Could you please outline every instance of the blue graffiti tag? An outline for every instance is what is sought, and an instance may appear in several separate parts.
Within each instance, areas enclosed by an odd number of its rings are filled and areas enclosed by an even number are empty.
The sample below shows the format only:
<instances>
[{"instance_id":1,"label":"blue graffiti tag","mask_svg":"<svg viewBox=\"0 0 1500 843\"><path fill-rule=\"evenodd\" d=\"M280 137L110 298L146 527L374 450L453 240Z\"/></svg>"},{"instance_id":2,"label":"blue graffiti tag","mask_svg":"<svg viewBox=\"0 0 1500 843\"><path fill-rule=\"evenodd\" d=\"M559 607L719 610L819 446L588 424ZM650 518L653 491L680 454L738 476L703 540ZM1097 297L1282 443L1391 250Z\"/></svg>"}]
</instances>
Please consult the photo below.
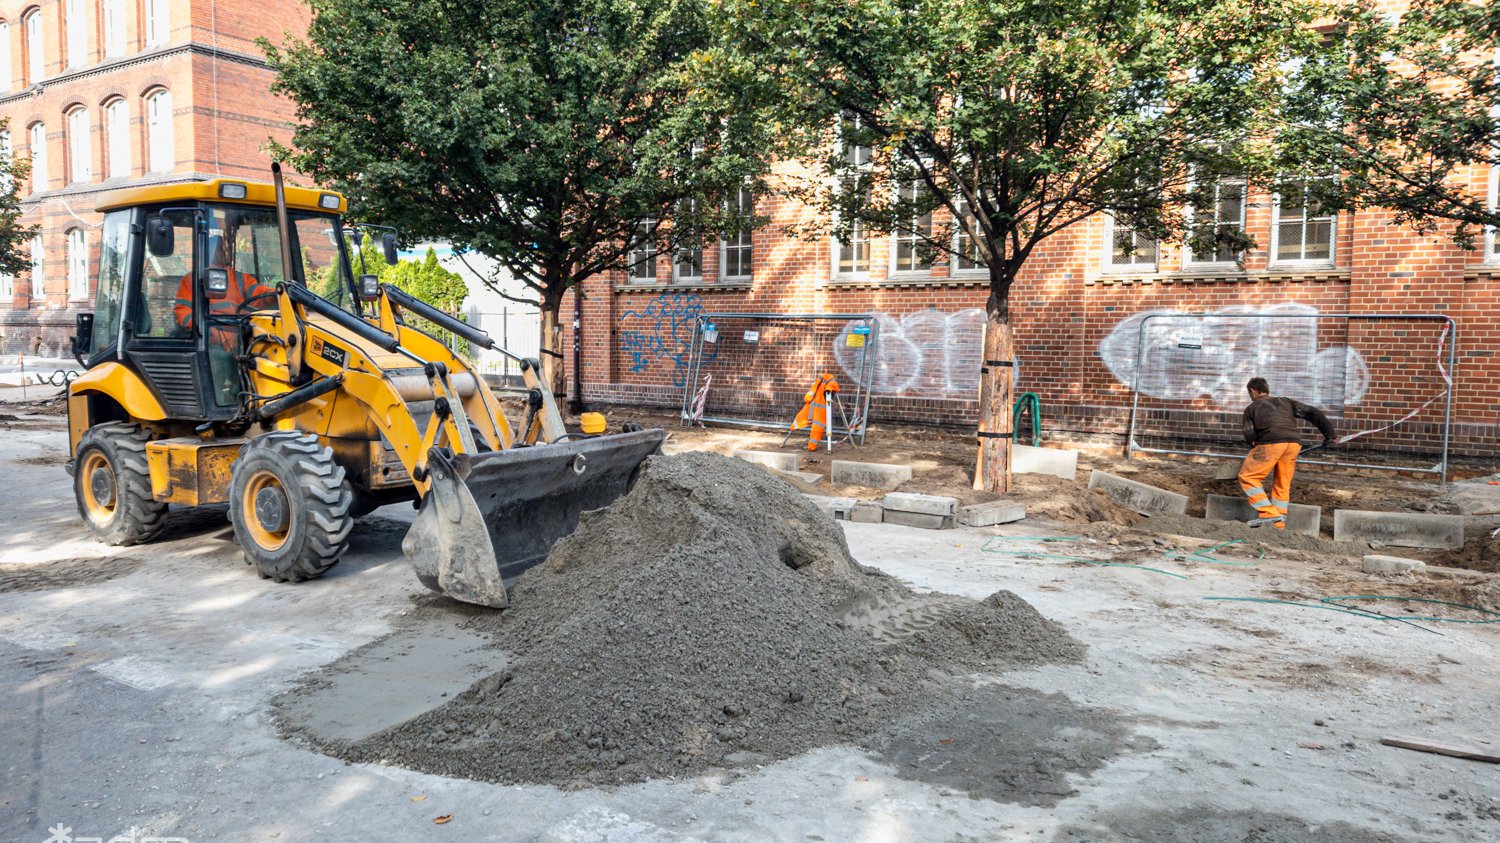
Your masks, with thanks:
<instances>
[{"instance_id":1,"label":"blue graffiti tag","mask_svg":"<svg viewBox=\"0 0 1500 843\"><path fill-rule=\"evenodd\" d=\"M655 362L664 358L671 361L673 384L679 387L684 387L696 320L705 309L697 293L663 292L641 310L626 310L621 314L620 349L631 361L630 372L648 371ZM717 347L706 343L703 355L704 363L716 357ZM639 320L638 327L624 328L628 319Z\"/></svg>"}]
</instances>

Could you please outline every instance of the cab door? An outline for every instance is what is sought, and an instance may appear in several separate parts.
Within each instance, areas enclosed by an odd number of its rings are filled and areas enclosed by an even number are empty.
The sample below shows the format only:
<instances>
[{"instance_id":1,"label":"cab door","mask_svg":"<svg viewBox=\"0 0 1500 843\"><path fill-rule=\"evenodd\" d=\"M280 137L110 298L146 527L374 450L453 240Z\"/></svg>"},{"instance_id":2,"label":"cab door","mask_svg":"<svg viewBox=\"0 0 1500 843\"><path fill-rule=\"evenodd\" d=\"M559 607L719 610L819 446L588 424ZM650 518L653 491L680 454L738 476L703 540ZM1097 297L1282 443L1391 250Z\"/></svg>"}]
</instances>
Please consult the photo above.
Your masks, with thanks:
<instances>
[{"instance_id":1,"label":"cab door","mask_svg":"<svg viewBox=\"0 0 1500 843\"><path fill-rule=\"evenodd\" d=\"M172 226L171 253L154 254L135 236L130 262L140 268L137 283L128 286L120 331L121 356L147 381L173 419L198 420L206 419L209 373L203 346L200 285L197 280L200 213L190 207L160 210L136 209L137 226L156 216L166 219Z\"/></svg>"}]
</instances>

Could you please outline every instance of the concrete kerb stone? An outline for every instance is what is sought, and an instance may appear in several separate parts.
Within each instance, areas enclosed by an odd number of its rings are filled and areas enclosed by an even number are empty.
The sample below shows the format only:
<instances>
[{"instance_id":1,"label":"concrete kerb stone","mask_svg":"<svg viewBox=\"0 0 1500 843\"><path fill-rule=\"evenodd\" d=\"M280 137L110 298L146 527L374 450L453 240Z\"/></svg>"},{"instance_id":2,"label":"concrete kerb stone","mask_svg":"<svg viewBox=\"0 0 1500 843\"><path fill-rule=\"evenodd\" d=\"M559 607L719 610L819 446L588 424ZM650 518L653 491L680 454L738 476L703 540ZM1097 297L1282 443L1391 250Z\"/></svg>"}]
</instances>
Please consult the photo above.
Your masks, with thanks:
<instances>
[{"instance_id":1,"label":"concrete kerb stone","mask_svg":"<svg viewBox=\"0 0 1500 843\"><path fill-rule=\"evenodd\" d=\"M809 485L816 485L824 479L822 475L815 472L805 471L783 471L775 469L771 469L774 473L787 478L796 478Z\"/></svg>"},{"instance_id":2,"label":"concrete kerb stone","mask_svg":"<svg viewBox=\"0 0 1500 843\"><path fill-rule=\"evenodd\" d=\"M912 469L905 465L871 463L841 460L833 460L831 466L831 482L838 484L857 485L888 490L892 490L913 477Z\"/></svg>"},{"instance_id":3,"label":"concrete kerb stone","mask_svg":"<svg viewBox=\"0 0 1500 843\"><path fill-rule=\"evenodd\" d=\"M954 516L949 516L885 509L883 513L883 523L927 529L946 529L954 526Z\"/></svg>"},{"instance_id":4,"label":"concrete kerb stone","mask_svg":"<svg viewBox=\"0 0 1500 843\"><path fill-rule=\"evenodd\" d=\"M882 523L884 510L878 502L870 501L858 501L849 513L849 520L858 523Z\"/></svg>"},{"instance_id":5,"label":"concrete kerb stone","mask_svg":"<svg viewBox=\"0 0 1500 843\"><path fill-rule=\"evenodd\" d=\"M1076 479L1079 451L1029 446L1015 443L1011 449L1011 468L1013 473L1038 474L1048 475L1070 480Z\"/></svg>"},{"instance_id":6,"label":"concrete kerb stone","mask_svg":"<svg viewBox=\"0 0 1500 843\"><path fill-rule=\"evenodd\" d=\"M1095 469L1090 475L1089 488L1103 491L1118 503L1142 515L1168 514L1185 514L1188 502L1187 496L1175 493Z\"/></svg>"},{"instance_id":7,"label":"concrete kerb stone","mask_svg":"<svg viewBox=\"0 0 1500 843\"><path fill-rule=\"evenodd\" d=\"M1346 510L1334 511L1334 540L1339 541L1379 542L1393 546L1445 549L1460 549L1464 542L1464 522L1462 516L1413 513Z\"/></svg>"},{"instance_id":8,"label":"concrete kerb stone","mask_svg":"<svg viewBox=\"0 0 1500 843\"><path fill-rule=\"evenodd\" d=\"M884 510L935 515L942 517L953 517L957 509L957 500L951 497L909 493L892 492L884 496L882 503Z\"/></svg>"},{"instance_id":9,"label":"concrete kerb stone","mask_svg":"<svg viewBox=\"0 0 1500 843\"><path fill-rule=\"evenodd\" d=\"M836 520L849 520L851 511L860 502L857 498L825 496L804 494L804 497L811 501Z\"/></svg>"},{"instance_id":10,"label":"concrete kerb stone","mask_svg":"<svg viewBox=\"0 0 1500 843\"><path fill-rule=\"evenodd\" d=\"M1363 556L1361 567L1362 572L1376 574L1396 574L1422 570L1426 567L1424 561L1400 557L1373 554Z\"/></svg>"},{"instance_id":11,"label":"concrete kerb stone","mask_svg":"<svg viewBox=\"0 0 1500 843\"><path fill-rule=\"evenodd\" d=\"M1023 505L1001 501L996 501L962 507L957 510L957 523L973 527L983 527L1015 522L1025 518L1025 509Z\"/></svg>"},{"instance_id":12,"label":"concrete kerb stone","mask_svg":"<svg viewBox=\"0 0 1500 843\"><path fill-rule=\"evenodd\" d=\"M790 453L749 450L737 450L732 453L732 457L779 471L793 473L799 471L799 460L798 455Z\"/></svg>"},{"instance_id":13,"label":"concrete kerb stone","mask_svg":"<svg viewBox=\"0 0 1500 843\"><path fill-rule=\"evenodd\" d=\"M1209 494L1205 498L1205 520L1217 520L1245 522L1258 517L1258 513L1245 497ZM1293 503L1289 507L1286 528L1291 531L1311 535L1318 535L1320 531L1322 507Z\"/></svg>"}]
</instances>

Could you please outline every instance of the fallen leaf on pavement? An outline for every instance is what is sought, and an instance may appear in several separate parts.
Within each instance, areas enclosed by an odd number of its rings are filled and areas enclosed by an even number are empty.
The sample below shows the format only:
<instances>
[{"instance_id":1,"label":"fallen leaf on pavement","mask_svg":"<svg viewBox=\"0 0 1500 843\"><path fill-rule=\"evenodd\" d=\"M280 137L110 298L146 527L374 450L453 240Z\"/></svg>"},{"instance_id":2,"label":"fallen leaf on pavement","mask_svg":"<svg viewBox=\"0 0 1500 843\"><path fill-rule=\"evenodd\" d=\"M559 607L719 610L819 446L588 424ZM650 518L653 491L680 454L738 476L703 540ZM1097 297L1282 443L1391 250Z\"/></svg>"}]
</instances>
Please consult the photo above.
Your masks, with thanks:
<instances>
[{"instance_id":1,"label":"fallen leaf on pavement","mask_svg":"<svg viewBox=\"0 0 1500 843\"><path fill-rule=\"evenodd\" d=\"M443 815L434 819L434 824L446 824L452 820L452 815Z\"/></svg>"}]
</instances>

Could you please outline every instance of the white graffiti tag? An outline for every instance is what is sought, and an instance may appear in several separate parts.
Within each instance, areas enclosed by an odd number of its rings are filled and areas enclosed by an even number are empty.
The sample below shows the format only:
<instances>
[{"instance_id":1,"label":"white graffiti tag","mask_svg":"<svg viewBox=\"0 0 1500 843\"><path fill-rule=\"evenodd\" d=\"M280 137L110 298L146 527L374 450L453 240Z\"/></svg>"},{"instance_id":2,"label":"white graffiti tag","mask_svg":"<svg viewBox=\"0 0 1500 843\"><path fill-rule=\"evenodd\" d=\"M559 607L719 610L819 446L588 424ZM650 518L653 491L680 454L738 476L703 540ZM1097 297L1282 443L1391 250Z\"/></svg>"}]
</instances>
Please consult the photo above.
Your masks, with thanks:
<instances>
[{"instance_id":1,"label":"white graffiti tag","mask_svg":"<svg viewBox=\"0 0 1500 843\"><path fill-rule=\"evenodd\" d=\"M1274 392L1327 409L1356 404L1364 397L1369 381L1367 366L1358 351L1335 342L1343 337L1328 337L1329 330L1346 331L1346 324L1316 319L1317 308L1299 304L1283 304L1266 307L1228 307L1201 318L1170 310L1147 310L1122 319L1099 345L1099 356L1119 383L1136 388L1144 395L1166 400L1189 401L1205 396L1224 409L1240 409L1246 402L1245 383L1254 376L1267 377ZM1255 318L1246 314L1274 314L1268 318Z\"/></svg>"},{"instance_id":2,"label":"white graffiti tag","mask_svg":"<svg viewBox=\"0 0 1500 843\"><path fill-rule=\"evenodd\" d=\"M899 318L883 313L876 313L878 337L875 343L872 393L888 395L905 394L939 397L973 397L978 386L986 320L984 309L977 308L961 310L951 313L929 308ZM858 377L863 349L846 344L852 326L844 329L834 341L834 354L840 366L850 378Z\"/></svg>"}]
</instances>

